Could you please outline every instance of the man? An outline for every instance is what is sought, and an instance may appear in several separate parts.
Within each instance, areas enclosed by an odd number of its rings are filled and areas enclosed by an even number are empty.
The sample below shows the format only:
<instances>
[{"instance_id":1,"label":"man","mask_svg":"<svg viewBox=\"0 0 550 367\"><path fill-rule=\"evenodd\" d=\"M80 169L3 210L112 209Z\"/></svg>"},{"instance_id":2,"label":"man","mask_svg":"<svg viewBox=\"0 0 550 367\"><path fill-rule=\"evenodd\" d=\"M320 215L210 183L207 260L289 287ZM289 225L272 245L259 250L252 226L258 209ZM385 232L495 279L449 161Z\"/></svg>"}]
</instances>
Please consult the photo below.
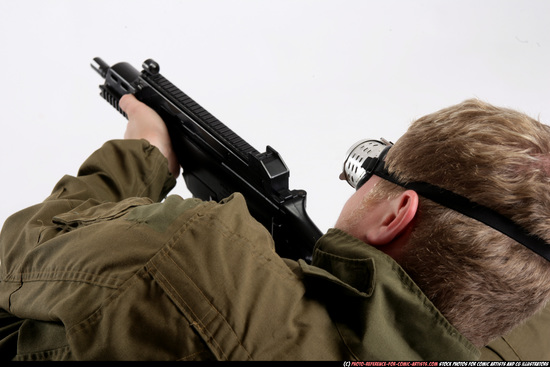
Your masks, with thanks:
<instances>
[{"instance_id":1,"label":"man","mask_svg":"<svg viewBox=\"0 0 550 367\"><path fill-rule=\"evenodd\" d=\"M387 155L385 166L402 182L420 181L430 183L467 197L478 204L485 205L510 218L547 241L541 241L546 259L483 223L494 219L488 215L474 220L457 213L461 209L454 197L449 204L457 206L456 210L450 210L390 182L373 176L365 185L376 186L368 195L358 190L345 208L336 226L374 246L378 244L376 221L387 221L393 226L397 221L405 230L419 199L421 208L414 219L414 229L410 232L396 230L396 241L381 240L380 249L394 258L406 271L454 326L479 347L499 336L508 333L512 327L537 311L548 299L548 227L550 215L548 183L550 174L549 135L550 128L514 111L496 108L478 101L468 101L463 104L445 109L416 121ZM550 311L545 309L525 326L496 341L483 352L483 358L490 359L504 355L509 358L548 359L550 333L546 326L550 320ZM376 211L376 204L382 202L387 210L387 197L392 198L398 210L385 215ZM423 186L414 184L427 195L439 196ZM474 211L479 212L481 208L475 204ZM507 287L513 295L503 291ZM393 234L387 230L383 235Z\"/></svg>"},{"instance_id":2,"label":"man","mask_svg":"<svg viewBox=\"0 0 550 367\"><path fill-rule=\"evenodd\" d=\"M478 349L514 328L542 308L550 297L550 269L544 248L550 240L550 196L547 189L550 173L550 129L523 115L472 100L418 120L393 147L388 143L380 155L368 157L373 164L352 185L359 188L346 204L335 226L317 243L311 264L282 259L273 250L273 242L267 231L249 215L243 198L237 193L219 203L170 196L163 201L180 169L161 118L130 95L121 98L120 105L130 117L124 141L109 141L83 164L77 177L64 176L44 202L13 215L6 221L1 238L0 329L2 357L20 359L277 360L466 360L480 357ZM499 225L502 216L513 220L514 234ZM478 219L470 210L472 205L486 216ZM455 209L436 204L422 195L449 205ZM492 227L479 221L488 219Z\"/></svg>"}]
</instances>

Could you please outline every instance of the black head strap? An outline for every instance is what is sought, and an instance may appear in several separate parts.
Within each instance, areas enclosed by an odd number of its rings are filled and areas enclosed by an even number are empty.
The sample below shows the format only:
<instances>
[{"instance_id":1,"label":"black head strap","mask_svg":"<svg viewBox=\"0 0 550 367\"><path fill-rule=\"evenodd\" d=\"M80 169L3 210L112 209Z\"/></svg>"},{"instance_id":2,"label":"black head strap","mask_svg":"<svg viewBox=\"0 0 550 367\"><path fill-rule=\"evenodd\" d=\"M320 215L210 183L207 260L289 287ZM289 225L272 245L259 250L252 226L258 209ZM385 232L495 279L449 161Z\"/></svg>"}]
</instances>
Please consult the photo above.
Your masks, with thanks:
<instances>
[{"instance_id":1,"label":"black head strap","mask_svg":"<svg viewBox=\"0 0 550 367\"><path fill-rule=\"evenodd\" d=\"M388 147L380 155L377 166L374 168L373 173L382 178L407 189L411 189L420 195L437 203L483 223L508 236L546 259L550 261L550 245L539 237L531 234L526 230L515 222L510 219L487 207L476 203L458 194L431 184L423 182L402 183L394 176L387 171L384 166L384 158L390 147Z\"/></svg>"}]
</instances>

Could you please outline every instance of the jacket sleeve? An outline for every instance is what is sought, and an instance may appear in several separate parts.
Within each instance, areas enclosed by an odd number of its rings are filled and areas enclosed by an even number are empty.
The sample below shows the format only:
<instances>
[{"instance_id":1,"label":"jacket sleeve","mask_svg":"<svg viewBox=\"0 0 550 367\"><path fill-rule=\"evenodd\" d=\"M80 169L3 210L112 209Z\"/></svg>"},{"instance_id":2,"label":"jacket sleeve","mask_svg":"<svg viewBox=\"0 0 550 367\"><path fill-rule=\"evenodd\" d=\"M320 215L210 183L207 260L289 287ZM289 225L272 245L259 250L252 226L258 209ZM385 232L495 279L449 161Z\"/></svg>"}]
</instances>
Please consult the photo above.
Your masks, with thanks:
<instances>
[{"instance_id":1,"label":"jacket sleeve","mask_svg":"<svg viewBox=\"0 0 550 367\"><path fill-rule=\"evenodd\" d=\"M106 143L89 157L81 166L76 177L67 175L60 180L55 187L49 199L62 199L83 200L94 199L100 201L119 201L129 197L147 197L156 202L161 201L176 184L176 180L169 171L167 159L162 155L158 149L145 140L113 140Z\"/></svg>"},{"instance_id":2,"label":"jacket sleeve","mask_svg":"<svg viewBox=\"0 0 550 367\"><path fill-rule=\"evenodd\" d=\"M169 171L167 160L158 149L144 140L117 140L107 142L83 163L76 176L65 175L56 185L51 195L41 203L29 207L12 214L4 223L0 237L0 258L3 270L7 269L4 265L9 263L15 266L24 260L26 253L57 235L60 231L55 219L71 211L81 212L103 204L117 204L122 201L130 201L136 205L148 204L155 201L161 201L174 186L176 181Z\"/></svg>"}]
</instances>

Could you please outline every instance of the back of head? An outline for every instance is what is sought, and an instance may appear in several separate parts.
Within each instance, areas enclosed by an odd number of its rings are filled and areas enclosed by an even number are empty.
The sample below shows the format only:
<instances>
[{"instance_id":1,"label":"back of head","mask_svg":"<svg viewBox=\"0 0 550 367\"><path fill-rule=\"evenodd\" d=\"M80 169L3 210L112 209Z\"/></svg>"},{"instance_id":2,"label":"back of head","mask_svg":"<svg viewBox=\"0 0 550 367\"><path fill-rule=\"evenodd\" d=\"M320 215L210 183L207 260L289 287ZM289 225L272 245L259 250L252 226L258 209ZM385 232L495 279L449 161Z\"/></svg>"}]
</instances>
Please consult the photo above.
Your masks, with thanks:
<instances>
[{"instance_id":1,"label":"back of head","mask_svg":"<svg viewBox=\"0 0 550 367\"><path fill-rule=\"evenodd\" d=\"M404 181L423 181L445 188L492 209L516 222L530 232L550 243L550 127L516 111L495 107L477 100L468 100L462 103L423 117L413 123L409 129L396 143L386 158L386 168ZM411 237L399 262L447 318L478 347L484 345L494 338L505 333L541 308L550 298L550 262L503 234L475 220L421 197L418 215ZM376 192L388 193L403 189L383 181Z\"/></svg>"}]
</instances>

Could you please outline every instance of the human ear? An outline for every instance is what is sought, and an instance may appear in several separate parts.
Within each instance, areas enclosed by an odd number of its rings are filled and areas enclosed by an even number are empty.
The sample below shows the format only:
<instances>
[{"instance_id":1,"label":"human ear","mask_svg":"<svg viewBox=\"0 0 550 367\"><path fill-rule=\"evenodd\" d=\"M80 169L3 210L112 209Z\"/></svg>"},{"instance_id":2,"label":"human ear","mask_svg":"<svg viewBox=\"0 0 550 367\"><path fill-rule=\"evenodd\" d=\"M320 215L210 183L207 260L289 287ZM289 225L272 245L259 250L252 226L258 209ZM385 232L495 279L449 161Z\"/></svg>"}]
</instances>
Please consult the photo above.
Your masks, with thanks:
<instances>
[{"instance_id":1,"label":"human ear","mask_svg":"<svg viewBox=\"0 0 550 367\"><path fill-rule=\"evenodd\" d=\"M417 212L419 199L417 193L411 190L407 190L396 197L381 204L371 213L377 217L372 219L367 232L367 242L374 246L380 246L389 244L406 232L415 216Z\"/></svg>"}]
</instances>

